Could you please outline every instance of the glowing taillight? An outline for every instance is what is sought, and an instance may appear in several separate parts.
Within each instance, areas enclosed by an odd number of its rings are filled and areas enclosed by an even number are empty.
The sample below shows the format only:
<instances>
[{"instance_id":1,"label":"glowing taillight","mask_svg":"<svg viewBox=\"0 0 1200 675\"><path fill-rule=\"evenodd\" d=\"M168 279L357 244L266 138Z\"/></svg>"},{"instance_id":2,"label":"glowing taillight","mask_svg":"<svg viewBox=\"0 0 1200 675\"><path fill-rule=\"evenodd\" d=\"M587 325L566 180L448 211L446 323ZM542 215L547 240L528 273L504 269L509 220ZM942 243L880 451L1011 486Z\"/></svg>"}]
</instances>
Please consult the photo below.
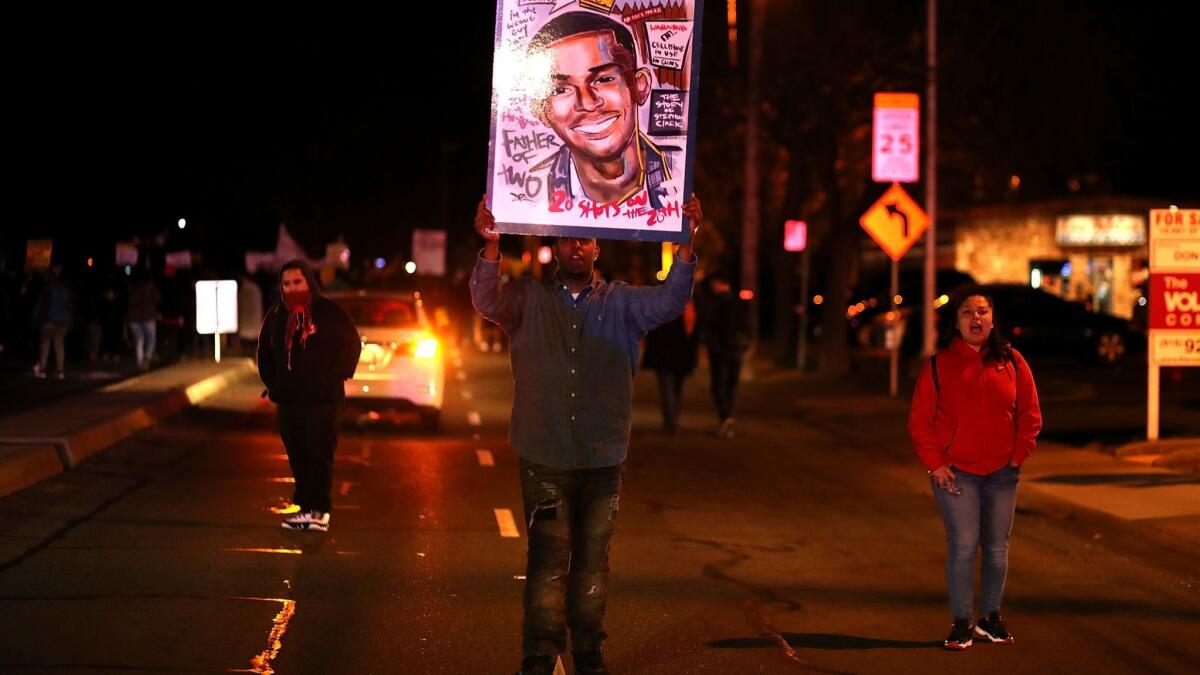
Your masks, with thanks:
<instances>
[{"instance_id":1,"label":"glowing taillight","mask_svg":"<svg viewBox=\"0 0 1200 675\"><path fill-rule=\"evenodd\" d=\"M432 358L436 357L438 348L438 341L433 338L427 338L419 341L414 352L414 356L418 358Z\"/></svg>"}]
</instances>

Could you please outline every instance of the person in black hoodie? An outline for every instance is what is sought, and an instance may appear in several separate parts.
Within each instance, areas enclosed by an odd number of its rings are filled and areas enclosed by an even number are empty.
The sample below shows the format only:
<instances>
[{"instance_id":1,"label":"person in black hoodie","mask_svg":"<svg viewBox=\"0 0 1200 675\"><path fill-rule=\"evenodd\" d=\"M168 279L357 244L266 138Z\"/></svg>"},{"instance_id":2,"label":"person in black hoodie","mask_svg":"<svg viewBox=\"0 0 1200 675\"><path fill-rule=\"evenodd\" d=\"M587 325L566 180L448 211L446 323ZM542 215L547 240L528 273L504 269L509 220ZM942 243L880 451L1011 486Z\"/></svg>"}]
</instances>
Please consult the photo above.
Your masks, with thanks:
<instances>
[{"instance_id":1,"label":"person in black hoodie","mask_svg":"<svg viewBox=\"0 0 1200 675\"><path fill-rule=\"evenodd\" d=\"M307 262L294 259L282 266L280 274L281 300L272 307L264 318L259 337L257 361L260 376L272 401L277 404L279 429L295 481L293 503L301 509L282 523L287 529L327 531L329 526L333 461L344 398L344 381L353 376L361 350L360 336L350 317L342 307L320 295L318 284Z\"/></svg>"},{"instance_id":2,"label":"person in black hoodie","mask_svg":"<svg viewBox=\"0 0 1200 675\"><path fill-rule=\"evenodd\" d=\"M734 293L728 278L723 272L712 272L706 278L707 292L699 298L704 302L698 303L698 325L709 359L712 395L720 423L717 435L723 438L732 438L734 434L734 423L733 412L735 395L743 360L751 339L750 313L748 304Z\"/></svg>"}]
</instances>

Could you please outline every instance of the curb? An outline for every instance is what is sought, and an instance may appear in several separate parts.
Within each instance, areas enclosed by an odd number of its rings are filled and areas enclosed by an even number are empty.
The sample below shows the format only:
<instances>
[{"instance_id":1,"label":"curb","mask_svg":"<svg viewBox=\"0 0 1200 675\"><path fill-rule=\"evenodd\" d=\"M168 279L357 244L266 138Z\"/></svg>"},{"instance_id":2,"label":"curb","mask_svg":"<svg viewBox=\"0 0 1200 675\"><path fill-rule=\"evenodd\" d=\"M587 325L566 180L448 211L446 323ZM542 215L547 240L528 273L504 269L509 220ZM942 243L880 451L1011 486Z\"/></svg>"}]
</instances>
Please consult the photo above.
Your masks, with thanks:
<instances>
[{"instance_id":1,"label":"curb","mask_svg":"<svg viewBox=\"0 0 1200 675\"><path fill-rule=\"evenodd\" d=\"M4 496L31 486L41 481L60 474L64 471L57 448L49 444L32 444L28 445L0 445L0 496Z\"/></svg>"},{"instance_id":2,"label":"curb","mask_svg":"<svg viewBox=\"0 0 1200 675\"><path fill-rule=\"evenodd\" d=\"M88 458L118 443L161 420L200 402L222 390L233 382L255 371L254 363L247 359L242 359L238 366L211 376L184 388L166 392L158 399L113 418L66 435L23 438L0 438L0 498L7 495L69 470Z\"/></svg>"},{"instance_id":3,"label":"curb","mask_svg":"<svg viewBox=\"0 0 1200 675\"><path fill-rule=\"evenodd\" d=\"M1200 473L1200 438L1184 438L1153 441L1145 441L1129 444L1116 449L1115 455L1124 461L1187 473Z\"/></svg>"}]
</instances>

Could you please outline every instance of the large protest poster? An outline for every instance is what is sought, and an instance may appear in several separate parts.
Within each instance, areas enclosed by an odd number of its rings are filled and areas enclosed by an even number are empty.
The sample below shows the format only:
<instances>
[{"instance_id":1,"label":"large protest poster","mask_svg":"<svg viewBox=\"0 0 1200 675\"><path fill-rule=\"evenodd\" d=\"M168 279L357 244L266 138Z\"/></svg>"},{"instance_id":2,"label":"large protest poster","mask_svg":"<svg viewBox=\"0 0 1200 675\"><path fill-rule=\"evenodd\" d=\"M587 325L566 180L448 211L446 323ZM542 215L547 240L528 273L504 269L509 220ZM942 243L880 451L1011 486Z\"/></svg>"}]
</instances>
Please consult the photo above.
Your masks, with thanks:
<instances>
[{"instance_id":1,"label":"large protest poster","mask_svg":"<svg viewBox=\"0 0 1200 675\"><path fill-rule=\"evenodd\" d=\"M702 0L497 0L488 198L499 232L657 241L685 241L689 234L681 206L691 194L697 107Z\"/></svg>"}]
</instances>

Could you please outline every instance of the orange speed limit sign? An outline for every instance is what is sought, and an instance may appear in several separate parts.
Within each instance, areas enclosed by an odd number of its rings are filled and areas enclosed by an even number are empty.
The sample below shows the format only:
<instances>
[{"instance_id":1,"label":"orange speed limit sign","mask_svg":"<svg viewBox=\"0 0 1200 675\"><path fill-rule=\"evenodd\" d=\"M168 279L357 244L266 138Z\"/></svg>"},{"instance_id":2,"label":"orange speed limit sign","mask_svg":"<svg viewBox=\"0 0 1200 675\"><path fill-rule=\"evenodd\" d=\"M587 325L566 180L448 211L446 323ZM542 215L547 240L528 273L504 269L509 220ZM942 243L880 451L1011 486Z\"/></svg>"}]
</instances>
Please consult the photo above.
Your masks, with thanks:
<instances>
[{"instance_id":1,"label":"orange speed limit sign","mask_svg":"<svg viewBox=\"0 0 1200 675\"><path fill-rule=\"evenodd\" d=\"M860 219L860 224L892 260L899 261L924 232L928 225L928 218L926 214L899 184L893 184L868 210Z\"/></svg>"}]
</instances>

